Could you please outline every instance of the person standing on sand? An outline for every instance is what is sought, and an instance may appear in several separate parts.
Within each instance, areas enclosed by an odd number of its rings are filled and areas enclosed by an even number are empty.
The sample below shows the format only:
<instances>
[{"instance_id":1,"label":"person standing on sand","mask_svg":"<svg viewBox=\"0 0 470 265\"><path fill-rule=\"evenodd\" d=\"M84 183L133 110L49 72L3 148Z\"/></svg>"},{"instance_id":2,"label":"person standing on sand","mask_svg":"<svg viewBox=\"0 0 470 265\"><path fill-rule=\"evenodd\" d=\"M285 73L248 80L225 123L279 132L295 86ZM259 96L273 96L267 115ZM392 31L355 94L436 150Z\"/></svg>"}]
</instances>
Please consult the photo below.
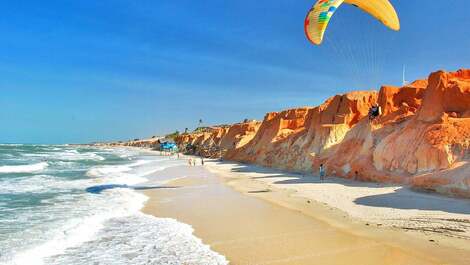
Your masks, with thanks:
<instances>
[{"instance_id":1,"label":"person standing on sand","mask_svg":"<svg viewBox=\"0 0 470 265\"><path fill-rule=\"evenodd\" d=\"M319 168L319 170L320 180L323 181L325 177L325 171L324 166L322 163Z\"/></svg>"},{"instance_id":2,"label":"person standing on sand","mask_svg":"<svg viewBox=\"0 0 470 265\"><path fill-rule=\"evenodd\" d=\"M192 159L190 158L189 157L188 162L189 166L192 166Z\"/></svg>"},{"instance_id":3,"label":"person standing on sand","mask_svg":"<svg viewBox=\"0 0 470 265\"><path fill-rule=\"evenodd\" d=\"M205 158L201 157L201 165L204 166L204 159Z\"/></svg>"}]
</instances>

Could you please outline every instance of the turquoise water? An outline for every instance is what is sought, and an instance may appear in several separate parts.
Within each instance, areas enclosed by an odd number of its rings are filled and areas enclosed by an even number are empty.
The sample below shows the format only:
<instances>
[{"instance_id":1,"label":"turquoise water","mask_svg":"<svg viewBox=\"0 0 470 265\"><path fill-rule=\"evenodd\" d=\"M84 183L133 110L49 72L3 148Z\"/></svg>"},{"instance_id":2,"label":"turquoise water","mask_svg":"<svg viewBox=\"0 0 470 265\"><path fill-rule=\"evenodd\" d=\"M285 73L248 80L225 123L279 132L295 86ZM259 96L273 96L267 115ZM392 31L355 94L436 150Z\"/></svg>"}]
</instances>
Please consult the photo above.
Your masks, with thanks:
<instances>
[{"instance_id":1,"label":"turquoise water","mask_svg":"<svg viewBox=\"0 0 470 265\"><path fill-rule=\"evenodd\" d=\"M0 264L227 264L225 258L212 251L197 238L193 236L191 227L172 219L157 218L144 214L140 211L148 198L133 188L144 187L151 181L152 185L163 183L172 177L160 179L152 177L152 173L174 166L185 165L184 161L159 156L130 149L103 149L87 147L40 145L0 145Z\"/></svg>"}]
</instances>

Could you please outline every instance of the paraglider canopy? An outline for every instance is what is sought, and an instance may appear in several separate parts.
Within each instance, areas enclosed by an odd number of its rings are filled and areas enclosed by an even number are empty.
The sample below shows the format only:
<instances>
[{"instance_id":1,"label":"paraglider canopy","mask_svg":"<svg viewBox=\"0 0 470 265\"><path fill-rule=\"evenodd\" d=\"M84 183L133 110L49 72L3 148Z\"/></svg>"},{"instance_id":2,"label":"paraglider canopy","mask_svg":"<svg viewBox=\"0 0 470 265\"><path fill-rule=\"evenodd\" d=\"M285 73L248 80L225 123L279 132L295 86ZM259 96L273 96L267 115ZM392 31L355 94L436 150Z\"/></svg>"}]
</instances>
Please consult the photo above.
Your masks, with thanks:
<instances>
[{"instance_id":1,"label":"paraglider canopy","mask_svg":"<svg viewBox=\"0 0 470 265\"><path fill-rule=\"evenodd\" d=\"M331 18L339 6L345 3L353 5L368 13L380 21L386 26L393 30L397 31L400 30L400 21L393 5L387 0L319 0L308 13L305 22L305 33L307 37L313 44L320 45L322 41L329 22Z\"/></svg>"}]
</instances>

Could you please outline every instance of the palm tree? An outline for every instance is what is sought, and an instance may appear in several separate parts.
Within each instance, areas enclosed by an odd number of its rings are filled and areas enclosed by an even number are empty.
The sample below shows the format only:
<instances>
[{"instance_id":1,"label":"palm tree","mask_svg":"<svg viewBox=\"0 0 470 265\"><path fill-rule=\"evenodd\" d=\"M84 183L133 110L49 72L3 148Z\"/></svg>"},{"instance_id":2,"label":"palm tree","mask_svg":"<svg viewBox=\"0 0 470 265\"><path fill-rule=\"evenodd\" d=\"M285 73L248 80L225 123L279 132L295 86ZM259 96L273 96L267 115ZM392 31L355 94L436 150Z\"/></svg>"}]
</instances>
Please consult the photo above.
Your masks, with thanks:
<instances>
[{"instance_id":1,"label":"palm tree","mask_svg":"<svg viewBox=\"0 0 470 265\"><path fill-rule=\"evenodd\" d=\"M200 118L198 122L198 127L196 127L200 129L198 130L202 130L203 122L202 118L201 120Z\"/></svg>"}]
</instances>

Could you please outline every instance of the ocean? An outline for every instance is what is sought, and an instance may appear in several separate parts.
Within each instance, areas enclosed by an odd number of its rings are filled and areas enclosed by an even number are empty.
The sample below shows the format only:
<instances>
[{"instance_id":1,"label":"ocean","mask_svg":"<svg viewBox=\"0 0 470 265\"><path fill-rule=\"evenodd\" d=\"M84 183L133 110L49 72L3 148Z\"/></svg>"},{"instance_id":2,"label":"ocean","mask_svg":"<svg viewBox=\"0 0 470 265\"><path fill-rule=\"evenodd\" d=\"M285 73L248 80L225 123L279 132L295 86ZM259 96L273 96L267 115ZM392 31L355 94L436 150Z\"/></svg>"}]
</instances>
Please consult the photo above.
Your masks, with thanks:
<instances>
[{"instance_id":1,"label":"ocean","mask_svg":"<svg viewBox=\"0 0 470 265\"><path fill-rule=\"evenodd\" d=\"M185 165L184 161L132 149L120 148L112 149L62 145L20 145L6 144L0 146L0 264L23 265L48 264L170 264L193 265L228 264L226 258L213 251L198 238L194 236L192 227L173 219L156 217L144 214L141 210L148 198L138 190L151 187L148 183L163 184L174 177L163 179L156 179L150 175L159 170L174 166Z\"/></svg>"}]
</instances>

